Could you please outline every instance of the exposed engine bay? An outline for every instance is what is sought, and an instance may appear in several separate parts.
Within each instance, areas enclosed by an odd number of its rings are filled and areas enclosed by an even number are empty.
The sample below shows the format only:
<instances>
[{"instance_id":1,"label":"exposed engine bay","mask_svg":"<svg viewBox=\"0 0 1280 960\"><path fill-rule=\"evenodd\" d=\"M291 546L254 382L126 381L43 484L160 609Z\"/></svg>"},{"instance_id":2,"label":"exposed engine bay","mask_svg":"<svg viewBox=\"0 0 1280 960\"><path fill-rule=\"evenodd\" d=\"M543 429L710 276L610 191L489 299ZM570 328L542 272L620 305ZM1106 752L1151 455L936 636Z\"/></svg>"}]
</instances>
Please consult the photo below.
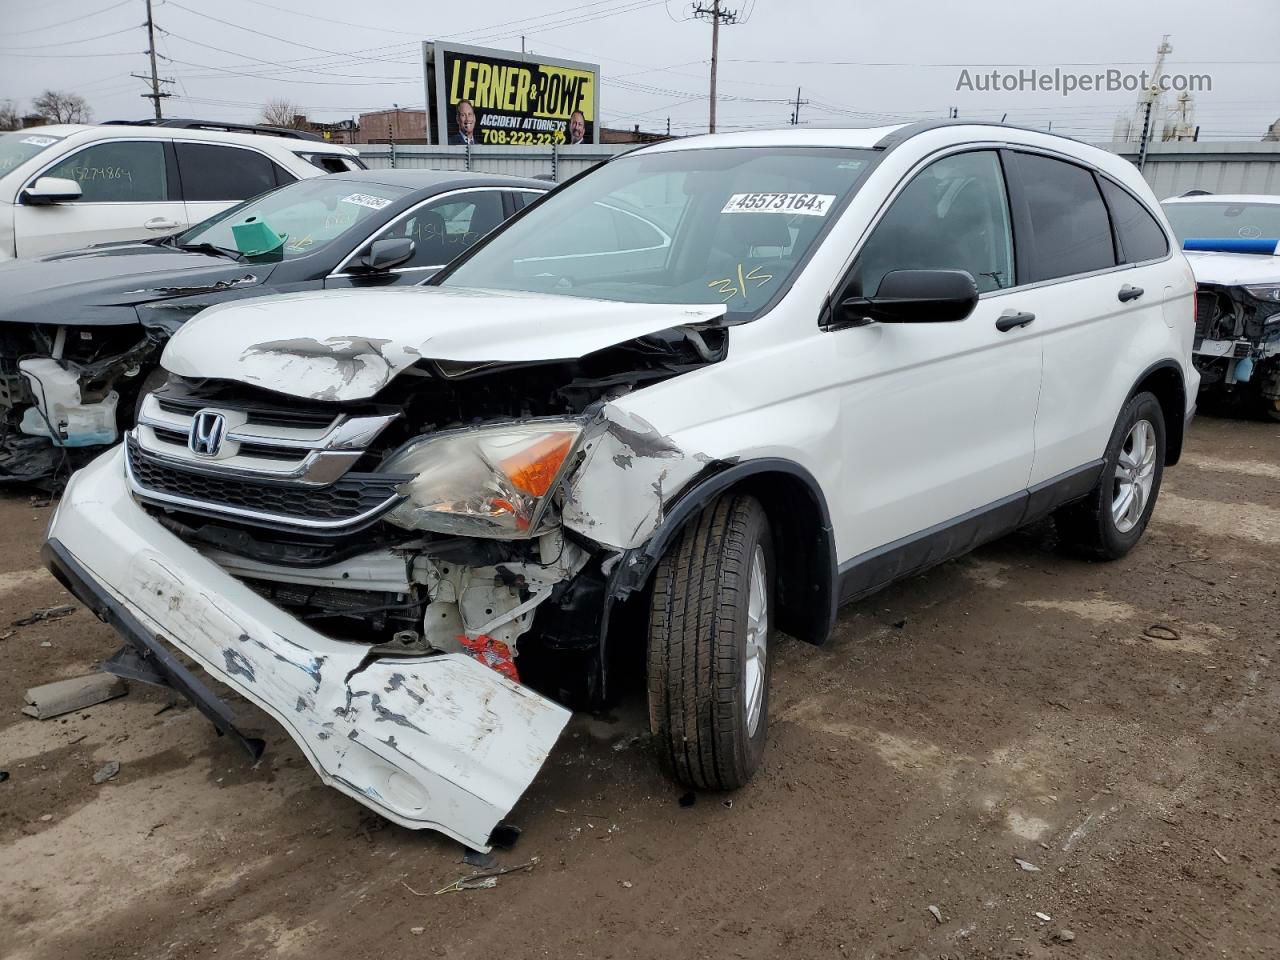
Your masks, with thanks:
<instances>
[{"instance_id":1,"label":"exposed engine bay","mask_svg":"<svg viewBox=\"0 0 1280 960\"><path fill-rule=\"evenodd\" d=\"M1280 420L1280 304L1251 295L1246 287L1201 282L1197 295L1197 300L1193 362L1201 375L1201 390L1211 392L1249 391L1260 401L1260 410L1273 419Z\"/></svg>"},{"instance_id":2,"label":"exposed engine bay","mask_svg":"<svg viewBox=\"0 0 1280 960\"><path fill-rule=\"evenodd\" d=\"M729 330L719 325L665 329L575 359L513 364L420 360L367 400L325 402L289 397L243 383L177 377L147 397L125 448L134 495L161 524L263 597L328 636L367 645L369 656L418 657L433 653L466 653L484 664L574 704L599 701L605 664L600 660L601 608L609 570L625 550L644 540L662 516L663 498L709 465L707 458L680 452L648 425L611 406L611 402L644 386L718 362L727 353ZM397 467L424 445L452 443L438 459L451 466L469 461L473 444L493 435L524 458L522 431L529 431L530 450L562 461L522 461L518 472L480 450L480 459L516 479L480 508L477 493L454 503L411 509L416 469ZM191 453L204 419L219 416L220 443L213 457Z\"/></svg>"},{"instance_id":3,"label":"exposed engine bay","mask_svg":"<svg viewBox=\"0 0 1280 960\"><path fill-rule=\"evenodd\" d=\"M64 466L71 470L120 438L121 413L131 413L146 380L146 372L156 356L161 337L136 325L88 327L4 324L0 330L0 480L47 480Z\"/></svg>"}]
</instances>

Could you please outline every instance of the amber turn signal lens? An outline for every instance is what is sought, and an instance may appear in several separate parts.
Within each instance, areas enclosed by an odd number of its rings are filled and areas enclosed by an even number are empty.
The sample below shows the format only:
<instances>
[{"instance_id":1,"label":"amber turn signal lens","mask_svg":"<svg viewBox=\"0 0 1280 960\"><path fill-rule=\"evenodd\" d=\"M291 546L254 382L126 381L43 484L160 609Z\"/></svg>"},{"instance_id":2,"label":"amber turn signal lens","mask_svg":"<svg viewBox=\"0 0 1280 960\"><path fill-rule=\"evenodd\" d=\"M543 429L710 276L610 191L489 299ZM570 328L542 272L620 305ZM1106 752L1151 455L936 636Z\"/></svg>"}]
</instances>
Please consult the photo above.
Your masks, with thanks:
<instances>
[{"instance_id":1,"label":"amber turn signal lens","mask_svg":"<svg viewBox=\"0 0 1280 960\"><path fill-rule=\"evenodd\" d=\"M546 496L574 442L575 434L563 433L546 435L533 445L500 462L500 467L517 489L536 497Z\"/></svg>"}]
</instances>

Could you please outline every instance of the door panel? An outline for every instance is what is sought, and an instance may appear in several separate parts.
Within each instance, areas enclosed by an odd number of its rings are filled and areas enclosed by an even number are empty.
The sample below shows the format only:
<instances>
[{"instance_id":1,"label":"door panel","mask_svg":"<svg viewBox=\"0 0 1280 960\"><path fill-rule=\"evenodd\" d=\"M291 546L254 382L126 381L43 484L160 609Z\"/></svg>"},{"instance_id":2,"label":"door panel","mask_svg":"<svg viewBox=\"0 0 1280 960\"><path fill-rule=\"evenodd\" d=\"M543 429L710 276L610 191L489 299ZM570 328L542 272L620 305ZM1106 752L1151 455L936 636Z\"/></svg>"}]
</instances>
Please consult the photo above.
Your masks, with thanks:
<instances>
[{"instance_id":1,"label":"door panel","mask_svg":"<svg viewBox=\"0 0 1280 960\"><path fill-rule=\"evenodd\" d=\"M15 238L18 257L32 257L83 247L89 244L159 237L181 230L187 225L185 208L167 177L164 143L160 141L112 141L94 144L68 156L40 175L74 180L81 185L82 197L78 201L44 206L20 205L15 207Z\"/></svg>"},{"instance_id":2,"label":"door panel","mask_svg":"<svg viewBox=\"0 0 1280 960\"><path fill-rule=\"evenodd\" d=\"M1007 289L1013 282L1012 234L1001 164L993 150L947 156L924 169L899 194L871 234L855 262L848 290L852 294L872 294L886 271L901 269L964 269L974 276L982 295L974 312L964 321L948 323L878 324L836 332L830 342L850 372L842 390L843 496L830 507L850 535L840 539L854 548L843 560L886 545L1025 491L1034 451L1033 428L1041 375L1041 355L1033 324L1001 332L996 325L1001 314L1030 310L1021 292Z\"/></svg>"},{"instance_id":3,"label":"door panel","mask_svg":"<svg viewBox=\"0 0 1280 960\"><path fill-rule=\"evenodd\" d=\"M1168 254L1162 231L1135 199L1086 167L1049 156L1013 152L1007 155L1020 256L1031 264L1030 280L1043 283L1023 294L1037 317L1036 326L1044 350L1044 375L1035 428L1036 452L1031 478L1032 485L1056 478L1102 457L1136 369L1141 369L1152 332L1164 336L1162 267L1158 264L1125 268L1126 259ZM1127 287L1146 288L1140 297L1121 299L1121 289ZM1126 258L1121 229L1130 249Z\"/></svg>"}]
</instances>

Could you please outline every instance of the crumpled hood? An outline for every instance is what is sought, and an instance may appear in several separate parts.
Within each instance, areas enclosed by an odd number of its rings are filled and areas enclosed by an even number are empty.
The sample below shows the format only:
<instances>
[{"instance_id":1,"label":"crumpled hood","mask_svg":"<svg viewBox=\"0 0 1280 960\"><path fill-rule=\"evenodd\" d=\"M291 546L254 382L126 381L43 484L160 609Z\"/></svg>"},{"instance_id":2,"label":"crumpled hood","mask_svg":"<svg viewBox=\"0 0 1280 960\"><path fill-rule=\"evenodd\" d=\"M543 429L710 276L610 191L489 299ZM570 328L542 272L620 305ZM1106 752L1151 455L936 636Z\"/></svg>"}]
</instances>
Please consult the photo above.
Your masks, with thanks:
<instances>
[{"instance_id":1,"label":"crumpled hood","mask_svg":"<svg viewBox=\"0 0 1280 960\"><path fill-rule=\"evenodd\" d=\"M310 399L344 401L371 397L402 371L423 358L467 363L524 362L577 358L609 346L672 327L710 322L726 313L723 305L632 304L565 296L456 288L414 287L377 290L348 290L277 295L215 306L182 327L165 348L161 365L180 377L234 380Z\"/></svg>"},{"instance_id":2,"label":"crumpled hood","mask_svg":"<svg viewBox=\"0 0 1280 960\"><path fill-rule=\"evenodd\" d=\"M1186 255L1198 283L1210 283L1226 286L1235 286L1249 284L1280 283L1280 256L1269 255L1187 251Z\"/></svg>"},{"instance_id":3,"label":"crumpled hood","mask_svg":"<svg viewBox=\"0 0 1280 960\"><path fill-rule=\"evenodd\" d=\"M274 264L248 264L203 254L148 244L135 243L88 249L31 260L20 259L0 261L0 322L71 323L82 326L101 324L125 324L139 322L134 306L214 288L215 284L253 286L261 285L274 268Z\"/></svg>"}]
</instances>

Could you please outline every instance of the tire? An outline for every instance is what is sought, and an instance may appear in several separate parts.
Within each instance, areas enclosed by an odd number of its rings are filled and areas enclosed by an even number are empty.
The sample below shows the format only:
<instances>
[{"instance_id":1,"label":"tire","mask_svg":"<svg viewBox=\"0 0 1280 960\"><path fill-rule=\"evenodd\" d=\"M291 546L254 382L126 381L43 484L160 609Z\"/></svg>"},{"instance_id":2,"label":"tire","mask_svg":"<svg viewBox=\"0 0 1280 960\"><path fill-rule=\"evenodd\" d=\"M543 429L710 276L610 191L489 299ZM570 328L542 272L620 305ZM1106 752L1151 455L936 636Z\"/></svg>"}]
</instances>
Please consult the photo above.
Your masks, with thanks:
<instances>
[{"instance_id":1,"label":"tire","mask_svg":"<svg viewBox=\"0 0 1280 960\"><path fill-rule=\"evenodd\" d=\"M1144 391L1129 400L1121 412L1106 450L1100 482L1088 496L1057 511L1055 521L1060 541L1071 552L1094 559L1115 560L1125 556L1142 537L1159 494L1166 452L1166 427L1161 406L1153 394ZM1119 512L1125 492L1134 493L1129 509ZM1141 449L1134 467L1135 448L1140 445Z\"/></svg>"},{"instance_id":2,"label":"tire","mask_svg":"<svg viewBox=\"0 0 1280 960\"><path fill-rule=\"evenodd\" d=\"M769 680L772 663L768 643L774 596L774 555L768 519L759 501L749 495L726 493L687 526L659 563L654 579L649 618L647 683L650 725L661 764L673 779L692 788L725 790L745 786L761 762L767 737Z\"/></svg>"}]
</instances>

